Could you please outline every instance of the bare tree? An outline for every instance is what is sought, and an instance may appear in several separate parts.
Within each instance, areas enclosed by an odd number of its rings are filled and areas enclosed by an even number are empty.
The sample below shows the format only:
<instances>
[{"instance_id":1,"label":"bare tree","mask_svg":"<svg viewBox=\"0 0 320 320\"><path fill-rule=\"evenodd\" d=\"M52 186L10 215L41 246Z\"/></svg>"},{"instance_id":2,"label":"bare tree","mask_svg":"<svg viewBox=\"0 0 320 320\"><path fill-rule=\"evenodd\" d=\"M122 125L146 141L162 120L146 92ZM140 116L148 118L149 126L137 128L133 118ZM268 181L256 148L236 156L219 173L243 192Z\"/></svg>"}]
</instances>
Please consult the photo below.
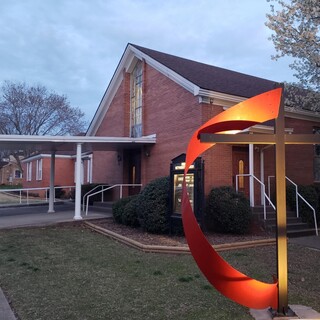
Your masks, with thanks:
<instances>
[{"instance_id":1,"label":"bare tree","mask_svg":"<svg viewBox=\"0 0 320 320\"><path fill-rule=\"evenodd\" d=\"M85 128L84 114L79 108L71 107L66 96L50 92L45 87L40 85L34 86L29 86L24 83L14 83L6 81L2 87L2 96L0 99L0 134L7 134L30 135L64 135L69 134L74 135L82 132Z\"/></svg>"},{"instance_id":2,"label":"bare tree","mask_svg":"<svg viewBox=\"0 0 320 320\"><path fill-rule=\"evenodd\" d=\"M73 135L79 134L85 130L86 124L84 118L84 114L79 108L71 107L69 102L66 96L57 94L53 92L49 92L46 87L39 85L33 86L29 86L25 83L16 83L5 81L2 86L0 100L0 134L35 135L64 135L68 134ZM21 150L13 153L20 167L20 160ZM30 151L24 151L24 156L28 155Z\"/></svg>"}]
</instances>

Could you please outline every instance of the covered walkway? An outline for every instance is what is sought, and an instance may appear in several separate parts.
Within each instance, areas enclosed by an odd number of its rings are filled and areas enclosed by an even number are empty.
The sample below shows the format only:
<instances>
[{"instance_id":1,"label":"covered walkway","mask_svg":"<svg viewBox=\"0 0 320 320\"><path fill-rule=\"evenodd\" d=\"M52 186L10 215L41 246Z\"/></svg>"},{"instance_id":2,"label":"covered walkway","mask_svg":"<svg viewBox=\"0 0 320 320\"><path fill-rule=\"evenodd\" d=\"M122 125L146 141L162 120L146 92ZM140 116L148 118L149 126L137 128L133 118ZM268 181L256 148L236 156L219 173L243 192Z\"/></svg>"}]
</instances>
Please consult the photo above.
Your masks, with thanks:
<instances>
[{"instance_id":1,"label":"covered walkway","mask_svg":"<svg viewBox=\"0 0 320 320\"><path fill-rule=\"evenodd\" d=\"M20 135L0 135L0 150L33 150L36 152L47 152L51 154L50 179L50 188L48 213L55 213L54 202L54 187L55 183L54 179L55 175L55 154L59 151L73 151L76 155L76 165L75 202L73 220L82 220L81 209L81 161L82 153L94 151L120 151L124 149L129 149L157 143L155 135L137 138L121 137L101 137L79 136L42 136Z\"/></svg>"}]
</instances>

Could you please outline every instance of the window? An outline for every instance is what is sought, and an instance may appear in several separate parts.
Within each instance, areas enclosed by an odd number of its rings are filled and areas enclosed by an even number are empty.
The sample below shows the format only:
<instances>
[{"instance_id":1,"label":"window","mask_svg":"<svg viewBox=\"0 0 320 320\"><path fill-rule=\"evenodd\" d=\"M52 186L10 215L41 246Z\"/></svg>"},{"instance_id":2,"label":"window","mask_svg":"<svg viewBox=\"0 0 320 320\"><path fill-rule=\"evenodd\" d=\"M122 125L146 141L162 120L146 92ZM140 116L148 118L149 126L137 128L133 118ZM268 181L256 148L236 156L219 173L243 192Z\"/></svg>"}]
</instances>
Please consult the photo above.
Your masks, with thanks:
<instances>
[{"instance_id":1,"label":"window","mask_svg":"<svg viewBox=\"0 0 320 320\"><path fill-rule=\"evenodd\" d=\"M243 189L244 187L244 175L243 177L244 171L244 161L242 160L240 160L238 166L239 164L239 189Z\"/></svg>"},{"instance_id":2,"label":"window","mask_svg":"<svg viewBox=\"0 0 320 320\"><path fill-rule=\"evenodd\" d=\"M32 162L28 162L27 165L27 179L25 180L29 181L32 181Z\"/></svg>"},{"instance_id":3,"label":"window","mask_svg":"<svg viewBox=\"0 0 320 320\"><path fill-rule=\"evenodd\" d=\"M22 174L21 170L15 170L15 179L21 179L22 178Z\"/></svg>"},{"instance_id":4,"label":"window","mask_svg":"<svg viewBox=\"0 0 320 320\"><path fill-rule=\"evenodd\" d=\"M142 94L143 76L142 63L140 60L136 65L131 75L130 101L130 137L142 137Z\"/></svg>"},{"instance_id":5,"label":"window","mask_svg":"<svg viewBox=\"0 0 320 320\"><path fill-rule=\"evenodd\" d=\"M36 180L42 180L42 159L40 159L36 161Z\"/></svg>"}]
</instances>

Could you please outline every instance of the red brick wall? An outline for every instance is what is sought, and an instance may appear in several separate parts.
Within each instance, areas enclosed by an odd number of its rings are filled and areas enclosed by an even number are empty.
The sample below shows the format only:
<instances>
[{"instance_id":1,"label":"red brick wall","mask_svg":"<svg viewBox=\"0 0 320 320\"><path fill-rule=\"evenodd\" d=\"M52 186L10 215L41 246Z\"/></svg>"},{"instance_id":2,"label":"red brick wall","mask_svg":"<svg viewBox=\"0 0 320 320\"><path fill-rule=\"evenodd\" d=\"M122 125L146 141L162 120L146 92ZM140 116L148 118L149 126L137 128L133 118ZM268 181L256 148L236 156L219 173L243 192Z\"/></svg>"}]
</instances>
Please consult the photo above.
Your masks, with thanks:
<instances>
[{"instance_id":1,"label":"red brick wall","mask_svg":"<svg viewBox=\"0 0 320 320\"><path fill-rule=\"evenodd\" d=\"M123 137L129 137L130 107L130 75L124 72L124 78L110 106L106 115L97 131L96 136ZM95 151L93 154L93 183L103 183L114 184L121 183L123 179L123 162L121 151L119 155L122 161L118 162L118 152Z\"/></svg>"},{"instance_id":2,"label":"red brick wall","mask_svg":"<svg viewBox=\"0 0 320 320\"><path fill-rule=\"evenodd\" d=\"M201 123L201 106L198 102L198 98L181 87L146 64L145 67L144 117L143 130L144 135L157 134L157 142L150 150L150 157L146 157L142 154L142 167L145 166L142 178L142 183L144 184L158 177L169 175L170 160L181 154L186 152L187 144L193 133Z\"/></svg>"},{"instance_id":3,"label":"red brick wall","mask_svg":"<svg viewBox=\"0 0 320 320\"><path fill-rule=\"evenodd\" d=\"M197 97L172 81L144 62L143 102L143 135L156 134L157 141L155 145L141 149L141 181L143 185L158 177L169 175L170 160L185 152L189 141L194 131L212 117L223 111L222 107L214 105L200 104ZM130 74L124 74L123 80L97 133L98 136L129 136L130 96ZM233 185L232 145L216 145L201 156L205 162L205 189L206 195L213 186ZM120 151L121 162L118 161L118 152L94 152L93 182L118 183L127 181L127 162ZM298 183L309 184L313 182L313 146L287 146L286 157L287 175ZM286 118L286 128L294 127L294 133L312 133L312 129L316 122L304 121ZM274 174L274 151L272 147L265 150L265 182L267 186L267 177ZM260 179L260 150L255 150L254 155L255 164L254 171L255 175ZM256 202L260 201L260 185L255 182L255 194ZM145 156L147 151L151 156ZM261 148L266 146L257 146Z\"/></svg>"},{"instance_id":4,"label":"red brick wall","mask_svg":"<svg viewBox=\"0 0 320 320\"><path fill-rule=\"evenodd\" d=\"M291 180L296 181L300 184L306 185L314 183L313 167L314 147L313 145L286 145L286 167L287 175ZM313 127L319 126L319 123L314 122L310 121L305 121L289 118L286 121L286 127L290 128L294 128L293 134L313 134Z\"/></svg>"},{"instance_id":5,"label":"red brick wall","mask_svg":"<svg viewBox=\"0 0 320 320\"><path fill-rule=\"evenodd\" d=\"M56 156L55 163L55 185L65 186L69 186L74 185L74 159L67 158L57 158ZM23 185L24 188L36 188L49 187L50 183L50 166L51 158L42 158L42 180L36 180L36 160L32 160L32 181L26 181L27 175L27 167L26 163L23 163L24 176L23 177L24 180Z\"/></svg>"},{"instance_id":6,"label":"red brick wall","mask_svg":"<svg viewBox=\"0 0 320 320\"><path fill-rule=\"evenodd\" d=\"M169 175L170 164L170 160L180 154L186 152L187 144L193 132L201 123L201 107L198 102L198 98L194 96L148 65L144 63L143 104L143 135L157 134L157 143L153 146L147 149L141 150L141 183L145 184L158 177ZM129 136L130 102L129 94L130 90L130 74L125 74L124 79L110 106L108 111L97 132L96 136ZM126 161L121 161L120 166L117 160L118 152L94 152L94 161L93 176L94 182L119 183L126 177ZM149 158L145 155L148 150Z\"/></svg>"},{"instance_id":7,"label":"red brick wall","mask_svg":"<svg viewBox=\"0 0 320 320\"><path fill-rule=\"evenodd\" d=\"M204 153L202 157L205 162L205 193L208 194L213 187L226 186L232 186L232 147L229 145L216 144L216 145L209 149ZM203 104L201 109L202 111L202 123L206 122L213 117L222 112L223 112L223 108L219 106Z\"/></svg>"},{"instance_id":8,"label":"red brick wall","mask_svg":"<svg viewBox=\"0 0 320 320\"><path fill-rule=\"evenodd\" d=\"M298 184L309 185L314 182L313 169L314 145L286 145L286 176ZM285 128L293 128L293 134L313 134L313 128L320 125L316 122L290 118L286 118L285 123ZM265 157L265 182L267 188L268 186L268 176L275 176L275 146L271 146L264 151ZM274 194L275 190L275 182L274 178L271 178L271 193Z\"/></svg>"}]
</instances>

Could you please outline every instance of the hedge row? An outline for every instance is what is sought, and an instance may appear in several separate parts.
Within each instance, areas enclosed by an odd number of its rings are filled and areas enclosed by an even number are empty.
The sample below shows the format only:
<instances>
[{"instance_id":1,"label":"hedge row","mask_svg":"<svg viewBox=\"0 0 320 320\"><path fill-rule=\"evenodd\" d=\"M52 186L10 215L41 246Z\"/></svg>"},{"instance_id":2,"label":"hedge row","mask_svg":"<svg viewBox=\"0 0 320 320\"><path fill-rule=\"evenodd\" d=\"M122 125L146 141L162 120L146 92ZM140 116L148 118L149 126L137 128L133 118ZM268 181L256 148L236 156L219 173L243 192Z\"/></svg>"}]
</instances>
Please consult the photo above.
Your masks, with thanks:
<instances>
[{"instance_id":1,"label":"hedge row","mask_svg":"<svg viewBox=\"0 0 320 320\"><path fill-rule=\"evenodd\" d=\"M138 195L128 197L120 200L113 205L113 215L116 222L134 227L141 227L146 231L152 233L166 233L169 229L169 222L167 216L169 210L168 206L169 200L169 177L157 179L148 184ZM231 187L225 186L212 189L206 200L206 205L204 215L204 228L218 232L225 233L243 234L249 232L252 219L252 214L249 201L242 193L238 193ZM315 208L317 214L317 220L320 221L319 209L320 207L320 187L313 186L298 186L299 193ZM313 224L314 220L311 209L301 200L299 202L299 212L303 220ZM295 193L295 188L290 185L287 189L287 206L292 210L296 210Z\"/></svg>"}]
</instances>

